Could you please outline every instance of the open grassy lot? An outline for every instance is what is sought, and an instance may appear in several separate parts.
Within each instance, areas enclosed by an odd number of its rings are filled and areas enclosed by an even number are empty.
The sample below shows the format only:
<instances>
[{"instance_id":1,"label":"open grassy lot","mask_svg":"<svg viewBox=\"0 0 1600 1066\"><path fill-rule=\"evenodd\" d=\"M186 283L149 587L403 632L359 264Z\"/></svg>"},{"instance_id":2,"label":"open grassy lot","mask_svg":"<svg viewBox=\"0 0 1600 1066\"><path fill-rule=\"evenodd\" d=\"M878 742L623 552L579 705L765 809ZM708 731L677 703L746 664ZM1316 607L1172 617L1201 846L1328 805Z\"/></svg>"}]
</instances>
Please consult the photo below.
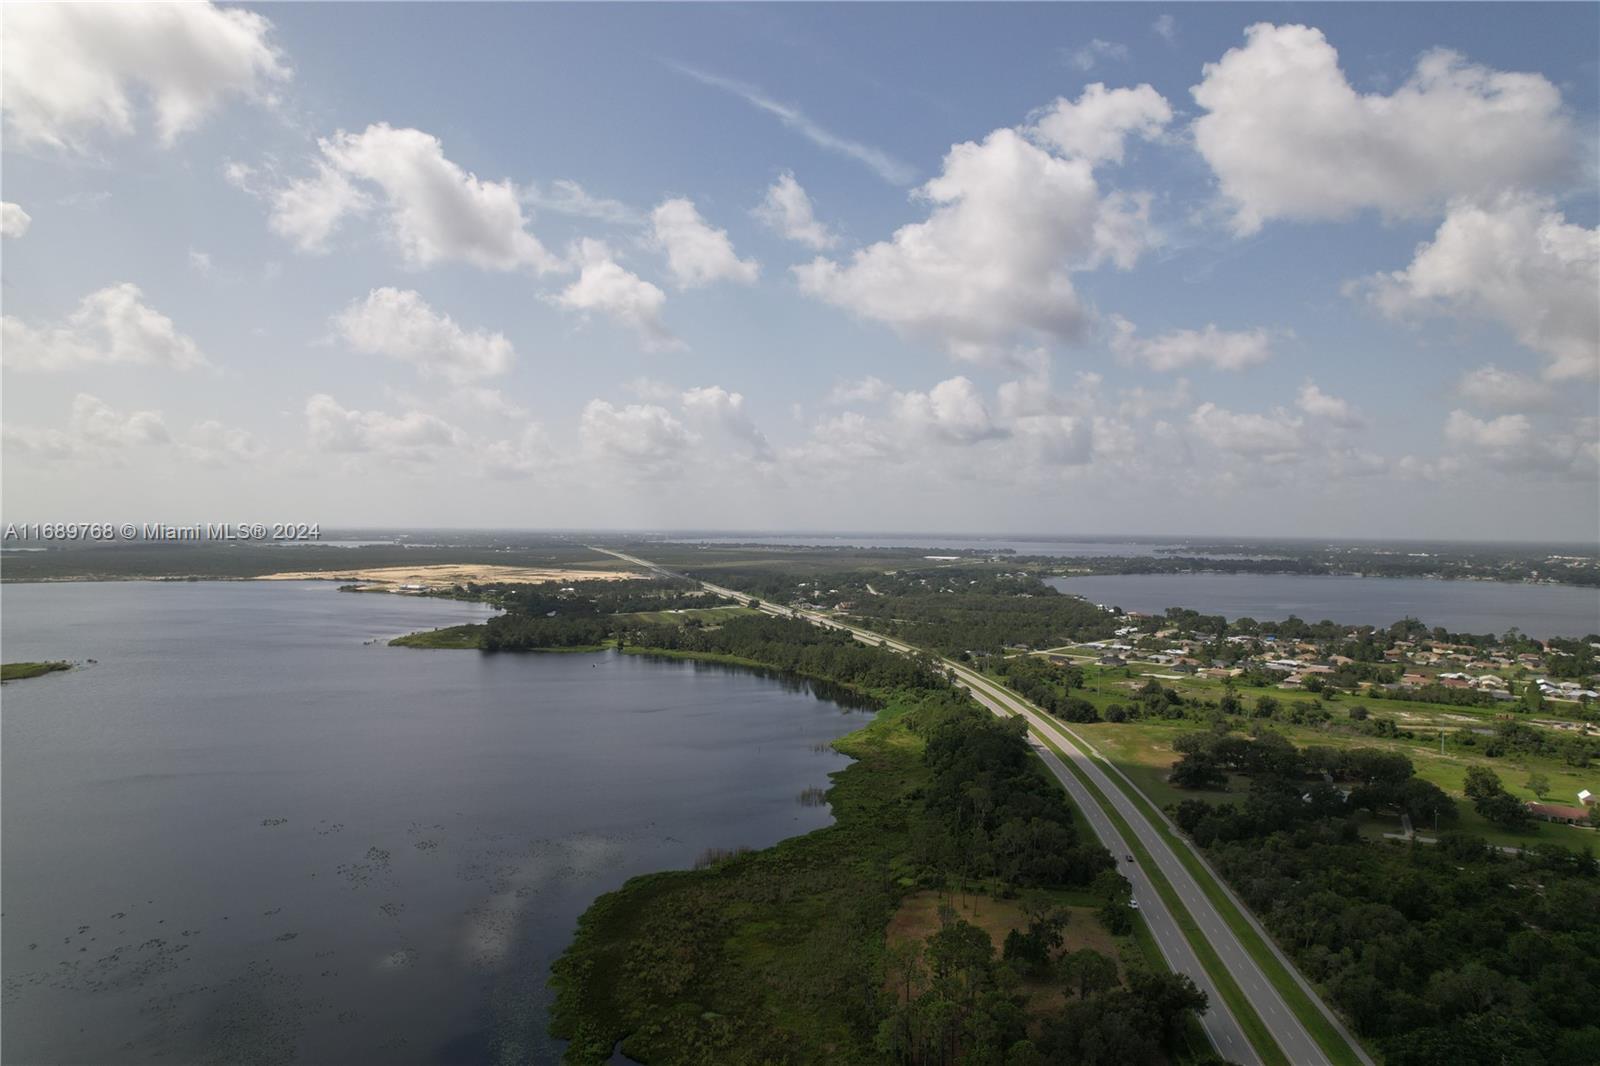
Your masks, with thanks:
<instances>
[{"instance_id":1,"label":"open grassy lot","mask_svg":"<svg viewBox=\"0 0 1600 1066\"><path fill-rule=\"evenodd\" d=\"M1378 691L1343 692L1322 701L1338 717L1356 704L1367 709L1371 715L1394 718L1401 729L1454 729L1477 726L1489 727L1510 713L1530 724L1553 722L1570 731L1581 731L1586 725L1580 705L1571 702L1547 700L1543 711L1527 716L1513 711L1510 705L1457 705L1388 698ZM1105 667L1095 664L1092 658L1076 658L1076 649L1069 652L1085 673L1085 688L1081 695L1102 707L1114 702L1127 702L1133 691L1153 678L1187 698L1218 700L1227 689L1223 680L1195 675L1178 675L1161 666L1135 662L1125 667ZM1235 692L1248 703L1261 696L1271 696L1285 705L1312 705L1319 701L1314 693L1269 687L1238 686Z\"/></svg>"},{"instance_id":2,"label":"open grassy lot","mask_svg":"<svg viewBox=\"0 0 1600 1066\"><path fill-rule=\"evenodd\" d=\"M757 615L762 612L746 607L730 605L725 607L703 608L688 608L673 610L638 612L613 616L618 620L646 624L680 624L693 620L709 625L715 625L734 617Z\"/></svg>"},{"instance_id":3,"label":"open grassy lot","mask_svg":"<svg viewBox=\"0 0 1600 1066\"><path fill-rule=\"evenodd\" d=\"M1464 797L1463 786L1468 766L1484 765L1498 773L1507 790L1525 801L1539 799L1525 784L1531 772L1538 772L1550 781L1549 801L1572 804L1580 788L1598 789L1600 768L1575 769L1555 759L1530 756L1491 758L1467 754L1458 748L1446 748L1444 755L1426 739L1408 740L1344 734L1272 722L1270 726L1298 746L1369 747L1400 752L1412 760L1417 776L1439 786L1457 800L1460 819L1455 827L1505 847L1537 842L1558 843L1571 847L1600 843L1600 837L1590 831L1540 823L1525 832L1506 831L1484 820ZM1186 799L1201 799L1209 802L1242 801L1248 790L1248 779L1235 775L1227 792L1179 789L1166 782L1168 772L1178 758L1171 748L1174 737L1203 727L1198 723L1187 721L1141 721L1122 723L1073 724L1073 728L1132 779L1149 798L1162 808ZM1362 831L1375 836L1401 830L1397 819L1369 818Z\"/></svg>"},{"instance_id":4,"label":"open grassy lot","mask_svg":"<svg viewBox=\"0 0 1600 1066\"><path fill-rule=\"evenodd\" d=\"M478 649L481 636L485 628L482 623L453 626L421 631L394 638L389 641L389 646L431 649Z\"/></svg>"},{"instance_id":5,"label":"open grassy lot","mask_svg":"<svg viewBox=\"0 0 1600 1066\"><path fill-rule=\"evenodd\" d=\"M388 642L391 646L429 649L454 649L461 650L478 649L486 625L477 623L421 631L394 638ZM695 608L631 613L611 616L618 621L640 624L668 624L681 625L692 620L708 625L715 625L735 617L757 615L761 612L742 607L730 606L715 608ZM603 646L597 644L537 650L567 651L597 651Z\"/></svg>"},{"instance_id":6,"label":"open grassy lot","mask_svg":"<svg viewBox=\"0 0 1600 1066\"><path fill-rule=\"evenodd\" d=\"M926 890L906 897L891 919L885 935L889 946L909 941L924 941L940 929L940 907L950 906L958 916L984 930L998 950L1012 931L1025 932L1028 922L1021 899L999 899L988 895ZM1046 893L1070 918L1062 931L1063 945L1053 953L1053 959L1079 949L1091 949L1119 962L1118 975L1126 979L1126 963L1123 959L1123 946L1132 937L1117 937L1104 928L1097 916L1099 902L1082 893ZM1059 982L1023 980L1022 989L1027 998L1026 1011L1035 1016L1061 1007L1067 1000L1067 988Z\"/></svg>"},{"instance_id":7,"label":"open grassy lot","mask_svg":"<svg viewBox=\"0 0 1600 1066\"><path fill-rule=\"evenodd\" d=\"M0 665L0 681L10 681L36 677L53 672L70 670L72 663L64 661L46 661L44 662L29 662L9 663Z\"/></svg>"}]
</instances>

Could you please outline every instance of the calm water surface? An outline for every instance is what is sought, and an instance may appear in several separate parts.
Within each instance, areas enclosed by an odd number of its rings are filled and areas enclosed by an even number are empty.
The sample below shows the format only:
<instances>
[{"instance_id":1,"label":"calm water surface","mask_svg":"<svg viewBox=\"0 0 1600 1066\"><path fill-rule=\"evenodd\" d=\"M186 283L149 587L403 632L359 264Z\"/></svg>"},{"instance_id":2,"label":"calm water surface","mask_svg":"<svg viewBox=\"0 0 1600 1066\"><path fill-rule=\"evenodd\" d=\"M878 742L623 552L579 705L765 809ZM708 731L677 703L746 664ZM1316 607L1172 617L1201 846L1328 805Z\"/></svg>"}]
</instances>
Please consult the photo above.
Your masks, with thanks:
<instances>
[{"instance_id":1,"label":"calm water surface","mask_svg":"<svg viewBox=\"0 0 1600 1066\"><path fill-rule=\"evenodd\" d=\"M803 685L750 673L606 653L511 656L385 648L381 637L484 617L487 609L457 602L338 593L329 583L126 583L5 586L4 659L97 659L68 673L5 685L3 700L3 1056L6 1062L554 1062L560 1051L545 1035L546 974L590 900L640 872L690 865L708 847L761 846L827 824L830 812L798 801L847 761L826 746L861 720Z\"/></svg>"},{"instance_id":2,"label":"calm water surface","mask_svg":"<svg viewBox=\"0 0 1600 1066\"><path fill-rule=\"evenodd\" d=\"M1047 579L1056 588L1097 602L1146 613L1159 613L1174 605L1233 618L1280 621L1292 614L1304 620L1385 626L1408 617L1458 633L1501 634L1513 626L1534 638L1577 637L1600 631L1600 590L1562 586L1426 579L1307 575L1203 574L1095 575Z\"/></svg>"},{"instance_id":3,"label":"calm water surface","mask_svg":"<svg viewBox=\"0 0 1600 1066\"><path fill-rule=\"evenodd\" d=\"M941 536L878 534L858 535L836 534L753 534L673 538L672 543L718 545L749 544L776 547L869 548L907 548L936 553L941 551L970 550L985 552L1012 552L1019 556L1094 557L1146 557L1175 552L1189 557L1220 558L1224 557L1190 549L1182 540L1155 541L1001 537ZM1269 554L1245 554L1225 557L1254 559L1279 558Z\"/></svg>"}]
</instances>

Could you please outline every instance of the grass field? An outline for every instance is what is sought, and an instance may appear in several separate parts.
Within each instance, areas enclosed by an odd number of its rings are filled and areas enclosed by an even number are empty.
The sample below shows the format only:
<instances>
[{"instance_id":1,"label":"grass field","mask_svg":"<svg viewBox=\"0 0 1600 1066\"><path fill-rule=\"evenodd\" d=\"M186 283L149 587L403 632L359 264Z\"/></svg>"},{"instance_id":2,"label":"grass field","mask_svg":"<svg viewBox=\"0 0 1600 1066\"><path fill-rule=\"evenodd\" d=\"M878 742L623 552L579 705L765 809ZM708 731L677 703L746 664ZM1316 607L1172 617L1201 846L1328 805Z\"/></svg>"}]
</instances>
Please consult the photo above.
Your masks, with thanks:
<instances>
[{"instance_id":1,"label":"grass field","mask_svg":"<svg viewBox=\"0 0 1600 1066\"><path fill-rule=\"evenodd\" d=\"M421 631L394 638L389 641L389 646L429 649L476 650L479 646L479 640L485 628L484 623L461 625ZM614 616L618 620L652 624L683 624L692 619L711 626L732 617L760 613L744 607L695 608L672 611L641 612ZM530 650L558 652L600 651L603 645L580 646Z\"/></svg>"},{"instance_id":2,"label":"grass field","mask_svg":"<svg viewBox=\"0 0 1600 1066\"><path fill-rule=\"evenodd\" d=\"M923 940L940 930L940 908L950 906L960 918L985 930L998 952L1011 931L1025 931L1028 922L1021 899L999 899L989 895L927 890L906 897L891 919L885 935L888 945ZM1050 893L1056 905L1070 917L1062 931L1063 944L1054 954L1054 959L1078 949L1090 949L1119 962L1119 976L1127 979L1118 937L1105 929L1096 916L1100 902L1076 893ZM1037 981L1023 979L1020 990L1027 998L1027 1012L1037 1015L1058 1009L1067 1002L1067 988L1055 980Z\"/></svg>"},{"instance_id":3,"label":"grass field","mask_svg":"<svg viewBox=\"0 0 1600 1066\"><path fill-rule=\"evenodd\" d=\"M712 608L695 608L631 613L614 616L618 619L646 624L680 624L692 620L708 625L715 625L734 617L756 615L762 612L742 606L729 606Z\"/></svg>"},{"instance_id":4,"label":"grass field","mask_svg":"<svg viewBox=\"0 0 1600 1066\"><path fill-rule=\"evenodd\" d=\"M479 646L479 639L485 628L483 624L467 624L415 632L389 640L389 646L415 648L476 650Z\"/></svg>"},{"instance_id":5,"label":"grass field","mask_svg":"<svg viewBox=\"0 0 1600 1066\"><path fill-rule=\"evenodd\" d=\"M0 681L18 680L36 677L53 672L70 670L72 663L64 661L46 661L44 662L29 662L9 663L0 665Z\"/></svg>"},{"instance_id":6,"label":"grass field","mask_svg":"<svg viewBox=\"0 0 1600 1066\"><path fill-rule=\"evenodd\" d=\"M1337 717L1354 705L1365 707L1373 716L1392 717L1401 728L1419 730L1456 729L1461 727L1490 725L1509 712L1512 704L1478 705L1458 705L1396 699L1369 690L1359 693L1341 692L1324 703ZM1153 677L1186 697L1217 700L1226 691L1224 682L1215 678L1175 675L1160 666L1135 663L1125 667L1103 667L1091 662L1078 661L1085 674L1085 689L1079 693L1102 708L1111 702L1127 702L1135 690ZM1271 696L1284 705L1315 705L1318 696L1310 692L1272 687L1237 686L1235 692L1248 704L1260 696ZM1532 715L1518 717L1530 722L1548 720L1576 726L1584 722L1579 704L1562 701L1547 701L1544 710Z\"/></svg>"},{"instance_id":7,"label":"grass field","mask_svg":"<svg viewBox=\"0 0 1600 1066\"><path fill-rule=\"evenodd\" d=\"M1531 772L1539 772L1550 780L1550 801L1572 804L1580 788L1598 789L1600 768L1573 769L1556 759L1525 756L1510 758L1474 757L1448 747L1443 755L1425 741L1346 735L1279 723L1269 724L1298 746L1371 747L1400 752L1412 760L1417 776L1438 785L1458 802L1459 820L1454 828L1477 835L1497 845L1510 846L1539 842L1556 842L1573 847L1596 843L1595 835L1585 830L1540 823L1523 832L1507 831L1488 822L1473 809L1463 792L1466 769L1474 764L1488 767L1498 774L1507 790L1525 801L1539 799L1525 784ZM1175 736L1204 727L1195 722L1144 721L1121 723L1074 724L1072 728L1097 747L1118 768L1161 808L1189 799L1242 802L1248 790L1248 778L1235 776L1228 792L1178 789L1167 783L1166 776L1178 757L1170 747ZM1362 831L1371 835L1400 831L1398 820L1369 818Z\"/></svg>"}]
</instances>

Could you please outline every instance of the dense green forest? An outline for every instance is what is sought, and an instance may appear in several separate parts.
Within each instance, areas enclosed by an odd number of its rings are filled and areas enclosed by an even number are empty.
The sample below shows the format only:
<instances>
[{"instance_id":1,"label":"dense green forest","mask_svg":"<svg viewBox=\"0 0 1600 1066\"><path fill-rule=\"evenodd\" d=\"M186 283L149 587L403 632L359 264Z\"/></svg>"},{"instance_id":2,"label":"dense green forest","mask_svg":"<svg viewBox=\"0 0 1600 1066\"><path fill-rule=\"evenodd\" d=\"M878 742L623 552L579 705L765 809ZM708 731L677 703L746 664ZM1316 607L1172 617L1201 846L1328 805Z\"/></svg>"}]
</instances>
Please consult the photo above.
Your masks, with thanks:
<instances>
[{"instance_id":1,"label":"dense green forest","mask_svg":"<svg viewBox=\"0 0 1600 1066\"><path fill-rule=\"evenodd\" d=\"M1256 545L1191 545L1185 550L1206 555L1167 551L1154 555L1052 557L1034 557L1025 561L1066 566L1077 572L1104 574L1158 574L1208 572L1323 575L1348 574L1395 578L1492 579L1510 582L1543 581L1590 587L1600 586L1600 570L1587 558L1552 558L1548 546L1524 552L1502 545L1479 552L1435 551L1414 556L1385 550L1319 549L1298 545ZM1593 547L1574 549L1589 557Z\"/></svg>"},{"instance_id":2,"label":"dense green forest","mask_svg":"<svg viewBox=\"0 0 1600 1066\"><path fill-rule=\"evenodd\" d=\"M727 566L714 571L691 569L693 576L779 603L809 603L830 608L845 603L847 612L872 629L940 653L963 658L1018 644L1040 647L1112 636L1119 618L1077 597L1062 594L1042 581L1035 572L1012 571L992 564L920 564L889 571L858 569L796 574L767 568Z\"/></svg>"},{"instance_id":3,"label":"dense green forest","mask_svg":"<svg viewBox=\"0 0 1600 1066\"><path fill-rule=\"evenodd\" d=\"M1600 867L1593 854L1542 844L1507 853L1476 838L1446 831L1438 845L1382 843L1360 839L1353 814L1360 809L1406 810L1418 824L1448 828L1455 819L1454 802L1436 787L1415 777L1405 756L1375 749L1297 748L1272 734L1248 738L1203 732L1181 736L1174 746L1184 754L1171 779L1180 786L1211 787L1222 771L1250 774L1249 794L1240 804L1186 800L1171 810L1175 820L1202 848L1307 975L1394 1066L1447 1066L1478 1062L1546 1066L1600 1062L1600 1027L1589 973L1600 954ZM1504 792L1494 774L1482 771L1469 777L1468 796L1490 818Z\"/></svg>"}]
</instances>

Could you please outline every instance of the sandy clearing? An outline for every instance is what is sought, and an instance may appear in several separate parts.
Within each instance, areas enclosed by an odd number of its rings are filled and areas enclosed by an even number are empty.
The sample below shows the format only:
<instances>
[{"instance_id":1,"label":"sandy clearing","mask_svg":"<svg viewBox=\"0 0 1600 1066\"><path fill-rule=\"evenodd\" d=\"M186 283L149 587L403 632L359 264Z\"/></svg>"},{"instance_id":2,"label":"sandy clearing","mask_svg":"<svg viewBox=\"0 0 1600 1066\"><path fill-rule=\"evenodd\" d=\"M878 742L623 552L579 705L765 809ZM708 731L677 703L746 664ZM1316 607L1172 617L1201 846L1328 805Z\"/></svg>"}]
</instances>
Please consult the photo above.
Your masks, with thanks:
<instances>
[{"instance_id":1,"label":"sandy clearing","mask_svg":"<svg viewBox=\"0 0 1600 1066\"><path fill-rule=\"evenodd\" d=\"M886 931L886 940L891 944L924 940L940 928L939 909L942 904L950 904L960 917L983 929L989 935L998 958L1009 931L1026 929L1027 920L1021 900L1006 901L979 895L947 895L931 889L907 896L893 916ZM1126 977L1116 939L1100 925L1094 909L1080 906L1062 906L1071 915L1063 931L1064 942L1055 957L1083 948L1095 950L1117 962L1119 976ZM1023 980L1020 989L1027 998L1027 1012L1037 1016L1060 1008L1067 1001L1067 989L1058 983ZM887 981L885 987L899 998L902 992Z\"/></svg>"},{"instance_id":2,"label":"sandy clearing","mask_svg":"<svg viewBox=\"0 0 1600 1066\"><path fill-rule=\"evenodd\" d=\"M359 568L348 570L294 571L263 575L257 580L326 580L396 586L419 585L429 588L449 588L459 584L480 583L535 584L549 582L572 582L590 580L623 580L644 578L641 573L623 570L587 570L467 564L434 564L412 567Z\"/></svg>"}]
</instances>

